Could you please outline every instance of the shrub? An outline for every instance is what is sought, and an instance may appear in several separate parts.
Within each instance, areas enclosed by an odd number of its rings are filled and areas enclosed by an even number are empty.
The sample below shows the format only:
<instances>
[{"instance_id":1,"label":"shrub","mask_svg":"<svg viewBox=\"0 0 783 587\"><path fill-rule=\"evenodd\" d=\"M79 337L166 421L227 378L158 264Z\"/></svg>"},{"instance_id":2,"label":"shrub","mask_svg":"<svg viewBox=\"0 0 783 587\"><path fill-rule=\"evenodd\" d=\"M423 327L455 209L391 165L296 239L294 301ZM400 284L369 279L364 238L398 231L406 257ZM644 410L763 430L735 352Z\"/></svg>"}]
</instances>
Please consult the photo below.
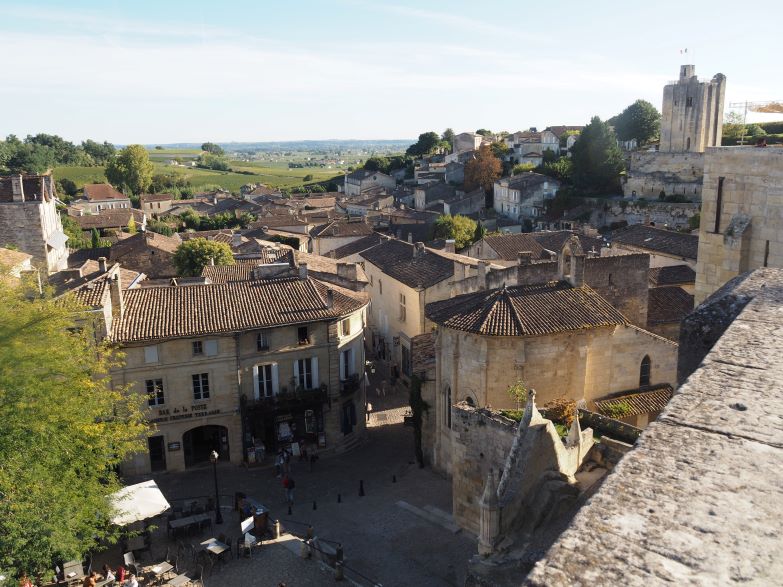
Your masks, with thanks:
<instances>
[{"instance_id":1,"label":"shrub","mask_svg":"<svg viewBox=\"0 0 783 587\"><path fill-rule=\"evenodd\" d=\"M562 396L544 405L547 414L547 418L558 424L561 424L567 427L571 426L576 413L576 401Z\"/></svg>"}]
</instances>

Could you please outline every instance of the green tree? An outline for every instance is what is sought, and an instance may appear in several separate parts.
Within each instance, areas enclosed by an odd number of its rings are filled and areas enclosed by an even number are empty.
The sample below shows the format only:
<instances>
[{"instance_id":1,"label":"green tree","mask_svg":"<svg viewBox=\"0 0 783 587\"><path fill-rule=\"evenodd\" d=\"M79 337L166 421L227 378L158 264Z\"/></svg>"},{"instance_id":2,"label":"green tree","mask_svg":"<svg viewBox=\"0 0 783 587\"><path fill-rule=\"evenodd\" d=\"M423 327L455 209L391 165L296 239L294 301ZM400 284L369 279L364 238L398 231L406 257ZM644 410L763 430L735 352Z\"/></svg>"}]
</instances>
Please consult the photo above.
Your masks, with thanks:
<instances>
[{"instance_id":1,"label":"green tree","mask_svg":"<svg viewBox=\"0 0 783 587\"><path fill-rule=\"evenodd\" d=\"M364 164L364 169L372 172L378 171L384 173L388 173L390 166L390 162L387 158L378 156L374 156L367 159Z\"/></svg>"},{"instance_id":2,"label":"green tree","mask_svg":"<svg viewBox=\"0 0 783 587\"><path fill-rule=\"evenodd\" d=\"M407 148L406 154L416 157L427 155L435 151L441 144L441 139L439 134L433 131L420 134L417 142Z\"/></svg>"},{"instance_id":3,"label":"green tree","mask_svg":"<svg viewBox=\"0 0 783 587\"><path fill-rule=\"evenodd\" d=\"M89 139L82 142L81 147L87 154L91 156L96 165L104 165L110 161L114 157L116 150L114 145L105 141L102 144Z\"/></svg>"},{"instance_id":4,"label":"green tree","mask_svg":"<svg viewBox=\"0 0 783 587\"><path fill-rule=\"evenodd\" d=\"M203 269L212 260L217 265L234 265L234 260L231 249L227 243L207 240L203 238L196 238L186 241L177 247L173 260L175 266L179 274L183 276L200 276Z\"/></svg>"},{"instance_id":5,"label":"green tree","mask_svg":"<svg viewBox=\"0 0 783 587\"><path fill-rule=\"evenodd\" d=\"M453 146L455 134L453 128L447 128L443 133L441 137L443 142L448 143L449 150L453 149Z\"/></svg>"},{"instance_id":6,"label":"green tree","mask_svg":"<svg viewBox=\"0 0 783 587\"><path fill-rule=\"evenodd\" d=\"M193 210L189 208L180 215L180 220L184 223L185 228L193 230L199 230L201 226L202 218L204 218Z\"/></svg>"},{"instance_id":7,"label":"green tree","mask_svg":"<svg viewBox=\"0 0 783 587\"><path fill-rule=\"evenodd\" d=\"M475 221L465 216L459 215L442 215L434 222L434 238L455 239L455 249L462 249L471 244L473 238L476 232L477 225Z\"/></svg>"},{"instance_id":8,"label":"green tree","mask_svg":"<svg viewBox=\"0 0 783 587\"><path fill-rule=\"evenodd\" d=\"M483 129L480 129L476 130L476 134L487 137L488 136L490 136L494 134L491 130L485 129L481 128Z\"/></svg>"},{"instance_id":9,"label":"green tree","mask_svg":"<svg viewBox=\"0 0 783 587\"><path fill-rule=\"evenodd\" d=\"M86 239L80 226L76 222L75 220L66 214L61 214L61 221L64 233L69 237L67 243L69 248L77 249L90 248L91 242L87 239Z\"/></svg>"},{"instance_id":10,"label":"green tree","mask_svg":"<svg viewBox=\"0 0 783 587\"><path fill-rule=\"evenodd\" d=\"M96 249L101 246L101 241L99 233L97 229L93 228L91 232L91 248Z\"/></svg>"},{"instance_id":11,"label":"green tree","mask_svg":"<svg viewBox=\"0 0 783 587\"><path fill-rule=\"evenodd\" d=\"M201 145L202 150L215 155L220 156L225 154L224 150L218 145L214 143L210 142L206 142Z\"/></svg>"},{"instance_id":12,"label":"green tree","mask_svg":"<svg viewBox=\"0 0 783 587\"><path fill-rule=\"evenodd\" d=\"M135 219L133 216L132 212L127 226L127 232L132 235L136 234L137 232L137 227Z\"/></svg>"},{"instance_id":13,"label":"green tree","mask_svg":"<svg viewBox=\"0 0 783 587\"><path fill-rule=\"evenodd\" d=\"M225 157L207 152L198 157L196 161L197 167L221 171L230 171L230 165Z\"/></svg>"},{"instance_id":14,"label":"green tree","mask_svg":"<svg viewBox=\"0 0 783 587\"><path fill-rule=\"evenodd\" d=\"M105 174L109 182L117 186L126 185L134 194L138 195L147 192L152 182L153 165L150 161L148 151L141 145L129 145L118 152L116 156L106 166Z\"/></svg>"},{"instance_id":15,"label":"green tree","mask_svg":"<svg viewBox=\"0 0 783 587\"><path fill-rule=\"evenodd\" d=\"M572 160L568 157L560 157L554 161L545 163L537 170L540 173L556 179L563 183L570 183L572 176Z\"/></svg>"},{"instance_id":16,"label":"green tree","mask_svg":"<svg viewBox=\"0 0 783 587\"><path fill-rule=\"evenodd\" d=\"M142 396L110 383L108 372L120 359L108 345L100 345L85 320L87 310L68 297L58 300L29 296L23 289L0 280L0 396L0 571L6 575L51 573L55 560L81 560L86 553L117 541L117 531L108 523L114 511L109 496L121 487L115 467L130 455L145 450L144 437L149 433L142 414Z\"/></svg>"},{"instance_id":17,"label":"green tree","mask_svg":"<svg viewBox=\"0 0 783 587\"><path fill-rule=\"evenodd\" d=\"M518 380L506 390L510 398L516 402L516 409L519 410L521 409L521 402L526 401L527 395L527 389L525 385L521 379Z\"/></svg>"},{"instance_id":18,"label":"green tree","mask_svg":"<svg viewBox=\"0 0 783 587\"><path fill-rule=\"evenodd\" d=\"M537 167L532 163L519 163L513 167L512 172L514 175L531 171L532 171Z\"/></svg>"},{"instance_id":19,"label":"green tree","mask_svg":"<svg viewBox=\"0 0 783 587\"><path fill-rule=\"evenodd\" d=\"M573 167L572 178L574 186L578 190L586 194L595 194L600 195L615 194L620 191L619 178L620 174L624 169L624 162L622 154L617 144L615 135L606 123L596 116L591 121L583 130L572 149L572 163Z\"/></svg>"},{"instance_id":20,"label":"green tree","mask_svg":"<svg viewBox=\"0 0 783 587\"><path fill-rule=\"evenodd\" d=\"M56 181L56 189L59 198L67 202L77 194L79 190L75 182L67 178L63 178Z\"/></svg>"},{"instance_id":21,"label":"green tree","mask_svg":"<svg viewBox=\"0 0 783 587\"><path fill-rule=\"evenodd\" d=\"M153 232L167 236L171 236L174 234L174 230L165 222L161 220L151 219L147 224L147 230Z\"/></svg>"},{"instance_id":22,"label":"green tree","mask_svg":"<svg viewBox=\"0 0 783 587\"><path fill-rule=\"evenodd\" d=\"M308 174L303 177L303 181L308 182L306 181L311 181L313 180L313 176L312 174Z\"/></svg>"},{"instance_id":23,"label":"green tree","mask_svg":"<svg viewBox=\"0 0 783 587\"><path fill-rule=\"evenodd\" d=\"M486 228L482 226L480 221L476 223L476 229L475 229L472 241L475 243L484 238L487 232Z\"/></svg>"},{"instance_id":24,"label":"green tree","mask_svg":"<svg viewBox=\"0 0 783 587\"><path fill-rule=\"evenodd\" d=\"M464 182L466 191L472 191L479 187L489 194L492 191L494 182L501 177L502 169L502 163L494 154L491 148L487 145L482 145L475 157L467 162L465 166L465 178Z\"/></svg>"},{"instance_id":25,"label":"green tree","mask_svg":"<svg viewBox=\"0 0 783 587\"><path fill-rule=\"evenodd\" d=\"M634 139L641 145L649 142L657 138L660 132L660 121L661 115L653 105L647 101L639 99L625 109L613 120L615 132L620 140L627 141Z\"/></svg>"},{"instance_id":26,"label":"green tree","mask_svg":"<svg viewBox=\"0 0 783 587\"><path fill-rule=\"evenodd\" d=\"M509 152L509 148L505 142L495 141L490 146L492 152L496 158L501 159Z\"/></svg>"}]
</instances>

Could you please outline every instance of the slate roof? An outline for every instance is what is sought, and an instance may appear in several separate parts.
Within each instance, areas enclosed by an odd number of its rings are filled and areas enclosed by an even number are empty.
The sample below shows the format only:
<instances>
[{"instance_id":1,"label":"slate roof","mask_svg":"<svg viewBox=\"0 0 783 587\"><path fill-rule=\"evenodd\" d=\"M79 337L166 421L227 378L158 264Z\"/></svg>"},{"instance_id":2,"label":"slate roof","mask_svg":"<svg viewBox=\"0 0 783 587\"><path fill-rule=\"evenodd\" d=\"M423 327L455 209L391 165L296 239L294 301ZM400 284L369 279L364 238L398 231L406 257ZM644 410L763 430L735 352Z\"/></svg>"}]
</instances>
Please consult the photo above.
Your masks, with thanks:
<instances>
[{"instance_id":1,"label":"slate roof","mask_svg":"<svg viewBox=\"0 0 783 587\"><path fill-rule=\"evenodd\" d=\"M595 400L596 410L603 415L611 417L615 410L611 410L613 406L621 407L624 411L623 417L645 414L662 411L673 396L673 388L668 384L662 384L656 386L615 394L605 399Z\"/></svg>"},{"instance_id":2,"label":"slate roof","mask_svg":"<svg viewBox=\"0 0 783 587\"><path fill-rule=\"evenodd\" d=\"M675 266L658 267L650 268L648 274L648 278L651 285L655 287L668 285L691 284L695 283L695 271L687 265L673 265Z\"/></svg>"},{"instance_id":3,"label":"slate roof","mask_svg":"<svg viewBox=\"0 0 783 587\"><path fill-rule=\"evenodd\" d=\"M542 184L546 182L556 184L560 184L557 180L545 175L532 172L525 172L498 181L499 183L507 181L509 188L517 190L526 189ZM530 155L541 156L540 153L527 153L526 155Z\"/></svg>"},{"instance_id":4,"label":"slate roof","mask_svg":"<svg viewBox=\"0 0 783 587\"><path fill-rule=\"evenodd\" d=\"M386 274L412 288L420 286L427 288L453 276L454 272L453 261L427 248L414 258L414 245L409 243L393 239L369 249L360 253L363 258L377 267Z\"/></svg>"},{"instance_id":5,"label":"slate roof","mask_svg":"<svg viewBox=\"0 0 783 587\"><path fill-rule=\"evenodd\" d=\"M667 254L682 258L696 260L698 247L698 236L694 235L667 230L640 224L636 224L624 228L612 234L612 241L618 243L660 253Z\"/></svg>"},{"instance_id":6,"label":"slate roof","mask_svg":"<svg viewBox=\"0 0 783 587\"><path fill-rule=\"evenodd\" d=\"M426 315L432 321L452 329L490 336L534 336L599 327L628 324L627 319L603 298L587 286L575 288L565 281L542 284L509 287L466 294L446 300L431 303L426 306Z\"/></svg>"},{"instance_id":7,"label":"slate roof","mask_svg":"<svg viewBox=\"0 0 783 587\"><path fill-rule=\"evenodd\" d=\"M204 285L190 285L130 290L125 293L125 313L115 324L112 337L116 342L125 343L237 332L247 330L335 319L353 312L368 304L368 296L334 286L329 286L313 279L283 278ZM330 309L327 305L327 289L333 290L334 302Z\"/></svg>"},{"instance_id":8,"label":"slate roof","mask_svg":"<svg viewBox=\"0 0 783 587\"><path fill-rule=\"evenodd\" d=\"M564 230L562 231L548 231L531 233L534 239L545 248L559 253L566 241L573 236L577 237L585 253L591 250L595 250L599 254L604 243L602 239L588 236L570 231Z\"/></svg>"},{"instance_id":9,"label":"slate roof","mask_svg":"<svg viewBox=\"0 0 783 587\"><path fill-rule=\"evenodd\" d=\"M329 256L335 259L341 259L366 250L382 242L383 238L377 233L373 232L373 233L365 237L342 246L330 251Z\"/></svg>"},{"instance_id":10,"label":"slate roof","mask_svg":"<svg viewBox=\"0 0 783 587\"><path fill-rule=\"evenodd\" d=\"M679 322L694 309L694 296L689 294L683 289L677 286L668 286L664 287L658 287L649 289L648 296L648 306L647 321L648 325L673 322Z\"/></svg>"},{"instance_id":11,"label":"slate roof","mask_svg":"<svg viewBox=\"0 0 783 587\"><path fill-rule=\"evenodd\" d=\"M83 186L83 190L85 198L92 201L100 201L120 199L127 199L129 198L117 190L111 185L107 183L102 183L100 184L86 184Z\"/></svg>"},{"instance_id":12,"label":"slate roof","mask_svg":"<svg viewBox=\"0 0 783 587\"><path fill-rule=\"evenodd\" d=\"M415 192L421 191L424 192L425 199L425 203L429 203L438 200L450 201L456 198L456 189L451 185L441 182L437 182L415 187Z\"/></svg>"},{"instance_id":13,"label":"slate roof","mask_svg":"<svg viewBox=\"0 0 783 587\"><path fill-rule=\"evenodd\" d=\"M532 235L532 233L514 233L516 234L484 236L484 240L485 244L494 250L502 260L516 260L520 251L528 251L532 252L533 259L549 259L549 255L544 252L545 247L538 242Z\"/></svg>"},{"instance_id":14,"label":"slate roof","mask_svg":"<svg viewBox=\"0 0 783 587\"><path fill-rule=\"evenodd\" d=\"M364 222L354 222L334 221L327 224L317 226L312 229L310 233L313 238L345 237L358 236L365 236L372 234L373 230L371 226Z\"/></svg>"}]
</instances>

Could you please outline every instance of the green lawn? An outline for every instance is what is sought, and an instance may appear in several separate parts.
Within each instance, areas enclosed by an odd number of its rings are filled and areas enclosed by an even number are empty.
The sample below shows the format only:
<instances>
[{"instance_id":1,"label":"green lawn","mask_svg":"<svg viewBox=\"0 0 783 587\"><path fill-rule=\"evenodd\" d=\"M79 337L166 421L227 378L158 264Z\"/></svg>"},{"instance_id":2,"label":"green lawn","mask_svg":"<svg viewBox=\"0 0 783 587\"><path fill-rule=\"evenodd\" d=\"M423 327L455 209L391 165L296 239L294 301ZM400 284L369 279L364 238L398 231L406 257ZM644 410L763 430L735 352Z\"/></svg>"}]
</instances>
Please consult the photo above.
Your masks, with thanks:
<instances>
[{"instance_id":1,"label":"green lawn","mask_svg":"<svg viewBox=\"0 0 783 587\"><path fill-rule=\"evenodd\" d=\"M231 172L223 172L193 168L185 168L169 166L153 160L157 173L175 173L187 176L193 186L197 188L201 186L217 184L229 190L238 192L241 186L248 183L263 183L272 187L291 188L310 183L326 180L341 174L339 170L315 168L290 169L285 165L272 165L263 166L238 164L236 169L240 171L248 170L253 174L246 174ZM100 183L106 181L103 167L88 167L65 166L54 168L54 180L65 178L72 179L80 189L85 183ZM305 182L303 178L307 175L312 175L313 179Z\"/></svg>"}]
</instances>

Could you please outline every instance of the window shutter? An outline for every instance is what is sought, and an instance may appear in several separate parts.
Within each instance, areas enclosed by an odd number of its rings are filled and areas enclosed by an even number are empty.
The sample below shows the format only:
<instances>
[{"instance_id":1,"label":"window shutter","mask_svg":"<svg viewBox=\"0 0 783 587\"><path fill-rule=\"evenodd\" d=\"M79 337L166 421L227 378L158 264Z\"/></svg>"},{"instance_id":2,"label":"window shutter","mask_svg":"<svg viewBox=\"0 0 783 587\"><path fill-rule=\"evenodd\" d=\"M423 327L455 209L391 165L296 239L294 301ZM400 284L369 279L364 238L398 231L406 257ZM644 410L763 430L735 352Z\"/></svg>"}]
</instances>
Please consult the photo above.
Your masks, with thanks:
<instances>
[{"instance_id":1,"label":"window shutter","mask_svg":"<svg viewBox=\"0 0 783 587\"><path fill-rule=\"evenodd\" d=\"M277 395L279 392L279 383L278 364L273 362L272 367L272 391L273 395Z\"/></svg>"},{"instance_id":2,"label":"window shutter","mask_svg":"<svg viewBox=\"0 0 783 587\"><path fill-rule=\"evenodd\" d=\"M253 383L254 397L255 401L260 399L259 378L259 366L253 366Z\"/></svg>"},{"instance_id":3,"label":"window shutter","mask_svg":"<svg viewBox=\"0 0 783 587\"><path fill-rule=\"evenodd\" d=\"M157 345L148 346L144 347L145 359L145 363L151 363L158 362L158 349Z\"/></svg>"},{"instance_id":4,"label":"window shutter","mask_svg":"<svg viewBox=\"0 0 783 587\"><path fill-rule=\"evenodd\" d=\"M316 389L320 386L318 367L318 356L313 356L312 359L312 376L313 388Z\"/></svg>"},{"instance_id":5,"label":"window shutter","mask_svg":"<svg viewBox=\"0 0 783 587\"><path fill-rule=\"evenodd\" d=\"M346 351L340 352L339 371L339 376L341 381L344 381L346 378Z\"/></svg>"},{"instance_id":6,"label":"window shutter","mask_svg":"<svg viewBox=\"0 0 783 587\"><path fill-rule=\"evenodd\" d=\"M204 348L206 356L213 356L217 355L218 351L218 347L217 340L206 340L204 343Z\"/></svg>"}]
</instances>

